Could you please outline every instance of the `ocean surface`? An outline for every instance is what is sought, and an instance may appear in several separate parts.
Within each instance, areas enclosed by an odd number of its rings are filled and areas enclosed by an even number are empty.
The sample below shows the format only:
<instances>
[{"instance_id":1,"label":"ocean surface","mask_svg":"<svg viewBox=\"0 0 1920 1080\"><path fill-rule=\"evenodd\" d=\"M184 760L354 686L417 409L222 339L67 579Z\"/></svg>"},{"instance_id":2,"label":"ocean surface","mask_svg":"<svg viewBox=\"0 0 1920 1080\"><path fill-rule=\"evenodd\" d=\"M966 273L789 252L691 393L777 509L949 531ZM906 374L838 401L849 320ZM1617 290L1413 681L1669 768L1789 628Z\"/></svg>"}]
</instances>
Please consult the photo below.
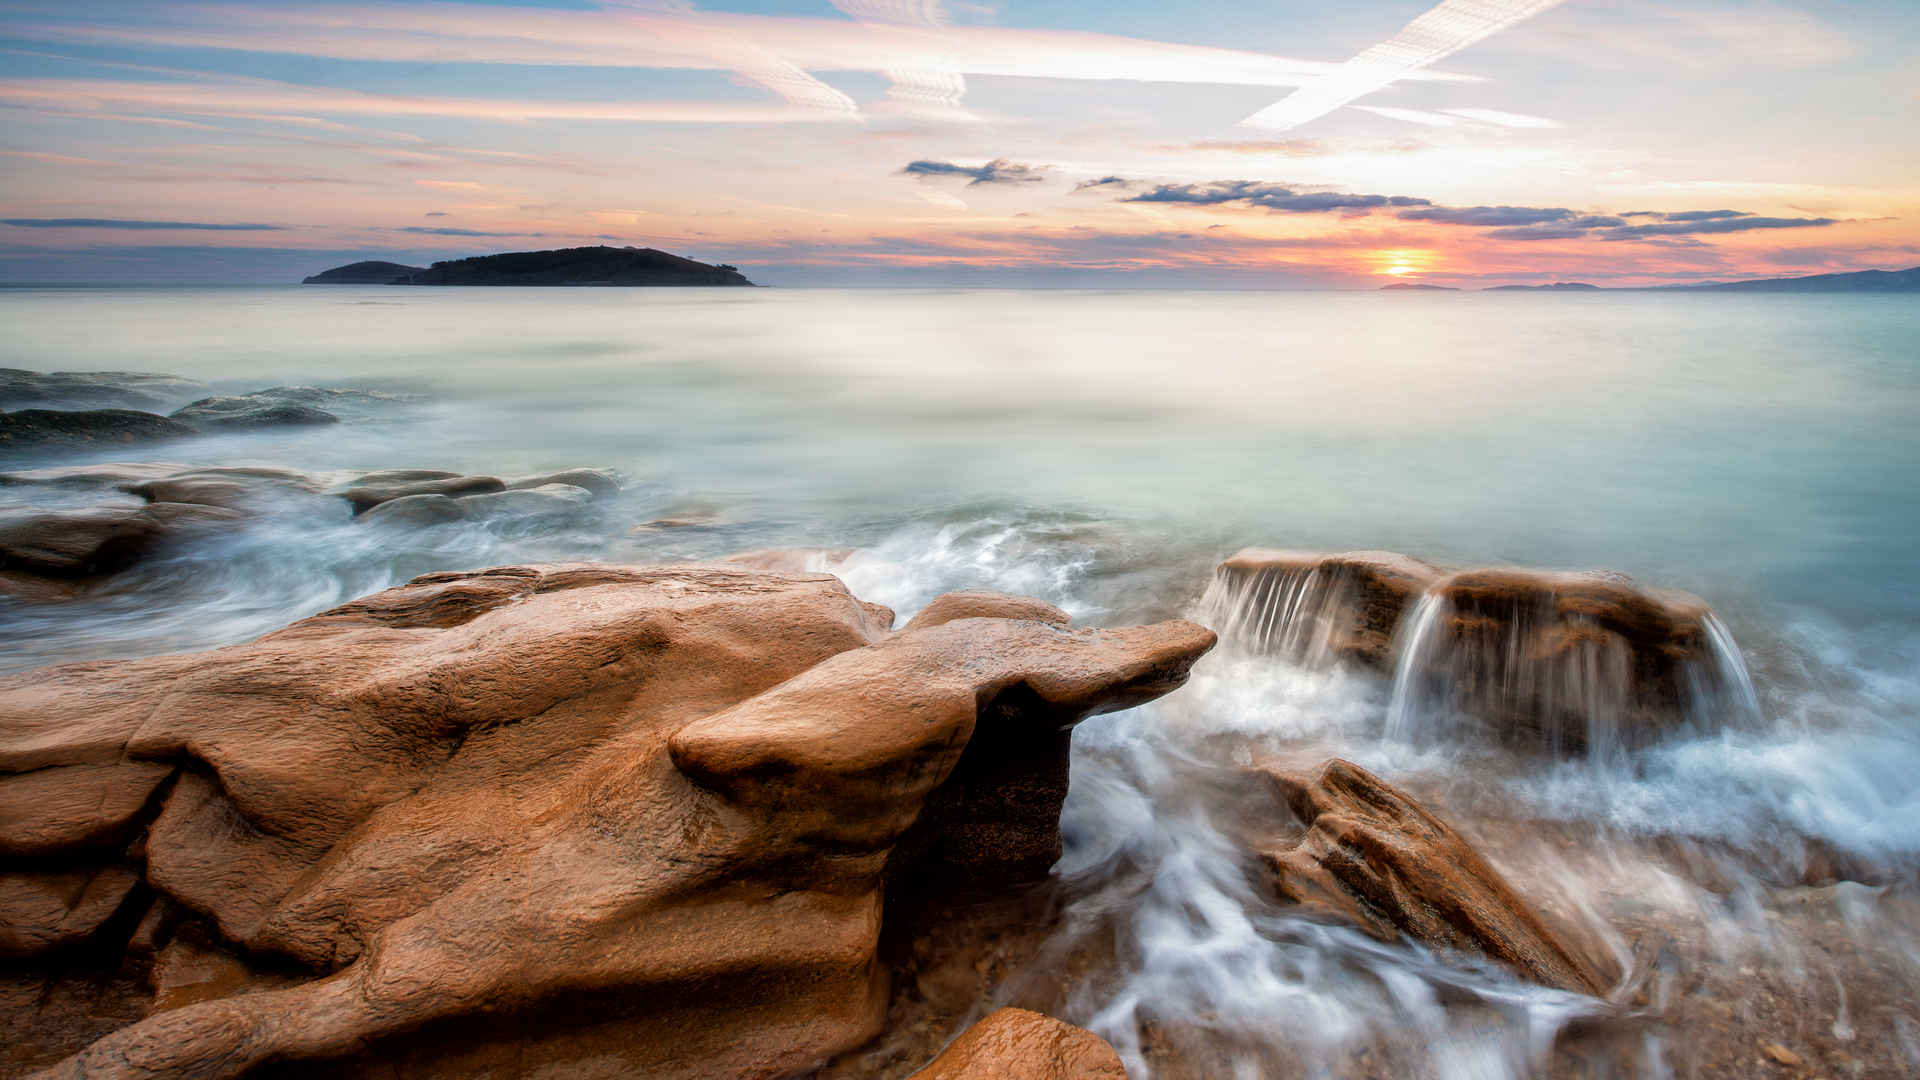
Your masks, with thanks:
<instances>
[{"instance_id":1,"label":"ocean surface","mask_svg":"<svg viewBox=\"0 0 1920 1080\"><path fill-rule=\"evenodd\" d=\"M1652 862L1648 846L1677 837L1728 854L1726 867L1797 866L1821 849L1899 879L1920 862L1920 303L1910 296L1092 291L429 289L287 287L0 289L0 365L41 371L146 370L202 379L229 393L295 383L383 391L401 399L332 427L204 438L129 452L14 456L0 470L103 460L270 465L311 471L432 468L499 475L592 465L623 475L627 490L576 520L372 530L313 506L266 517L127 573L88 599L56 605L0 601L0 667L228 645L425 571L553 559L687 560L779 546L855 550L824 559L861 597L910 613L944 590L981 587L1042 597L1093 626L1197 614L1213 565L1242 546L1399 551L1442 564L1607 569L1711 603L1752 679L1754 711L1607 761L1548 761L1407 737L1387 723L1393 687L1363 672L1305 668L1224 646L1164 702L1087 722L1079 731L1062 872L1119 944L1112 971L1073 990L1065 1009L1113 1041L1141 1077L1164 1068L1142 1035L1156 1018L1217 1030L1240 1075L1271 1075L1274 1055L1331 1076L1354 1045L1388 1029L1417 1032L1421 1072L1447 1076L1533 1075L1553 1032L1583 1014L1571 997L1288 921L1250 893L1229 828L1194 780L1252 760L1348 757L1440 803L1522 887L1541 881L1605 919L1625 893L1712 932L1731 965L1791 955L1821 990L1848 982L1759 912L1766 887L1704 890ZM1889 985L1920 993L1919 928L1866 923L1857 932L1900 944ZM1608 864L1606 872L1493 839L1497 829L1554 831ZM1684 1059L1684 1037L1653 1034L1631 1073ZM0 487L0 507L75 498L32 487ZM1910 1044L1894 1053L1920 1069L1920 1027Z\"/></svg>"}]
</instances>

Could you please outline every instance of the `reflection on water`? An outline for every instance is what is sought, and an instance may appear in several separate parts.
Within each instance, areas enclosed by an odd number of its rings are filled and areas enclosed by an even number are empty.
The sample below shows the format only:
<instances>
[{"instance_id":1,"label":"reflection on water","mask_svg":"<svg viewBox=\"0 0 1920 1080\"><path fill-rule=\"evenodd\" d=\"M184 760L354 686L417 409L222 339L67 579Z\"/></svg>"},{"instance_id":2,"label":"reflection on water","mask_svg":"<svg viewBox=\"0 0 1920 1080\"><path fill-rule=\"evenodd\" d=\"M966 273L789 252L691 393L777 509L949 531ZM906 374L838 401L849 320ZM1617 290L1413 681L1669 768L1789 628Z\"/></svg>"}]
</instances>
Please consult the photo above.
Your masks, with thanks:
<instances>
[{"instance_id":1,"label":"reflection on water","mask_svg":"<svg viewBox=\"0 0 1920 1080\"><path fill-rule=\"evenodd\" d=\"M1920 860L1920 593L1910 544L1917 518L1920 311L1899 297L1104 293L499 290L258 289L0 291L0 367L169 371L237 392L294 382L420 394L420 401L336 426L168 443L150 459L323 471L421 467L498 475L592 465L622 474L622 493L565 520L371 528L330 498L301 499L235 523L60 605L0 601L0 661L6 668L230 644L424 571L534 560L711 558L762 547L811 547L862 596L908 615L944 590L985 587L1041 597L1087 622L1113 624L1194 612L1234 637L1175 696L1079 728L1060 876L1076 900L1050 955L1088 957L1048 1004L1111 1039L1136 1076L1687 1074L1689 1047L1776 1028L1772 1041L1852 1054L1860 1076L1889 1061L1920 1067L1920 1033L1898 1007L1920 989L1920 945L1904 893ZM1197 606L1217 560L1250 542L1320 550L1395 549L1449 564L1606 568L1710 602L1697 712L1661 739L1555 756L1397 713L1394 672L1336 657L1325 634L1326 582L1278 581L1258 603ZM1255 763L1307 768L1343 756L1432 803L1536 903L1595 930L1630 973L1611 1004L1524 984L1498 970L1297 918L1250 884L1242 769ZM1619 698L1620 657L1602 651L1555 675L1554 694L1588 722ZM0 485L0 505L81 505L94 494ZM1402 657L1423 646L1418 617L1398 631ZM1455 685L1480 668L1427 657ZM0 468L87 460L46 454Z\"/></svg>"}]
</instances>

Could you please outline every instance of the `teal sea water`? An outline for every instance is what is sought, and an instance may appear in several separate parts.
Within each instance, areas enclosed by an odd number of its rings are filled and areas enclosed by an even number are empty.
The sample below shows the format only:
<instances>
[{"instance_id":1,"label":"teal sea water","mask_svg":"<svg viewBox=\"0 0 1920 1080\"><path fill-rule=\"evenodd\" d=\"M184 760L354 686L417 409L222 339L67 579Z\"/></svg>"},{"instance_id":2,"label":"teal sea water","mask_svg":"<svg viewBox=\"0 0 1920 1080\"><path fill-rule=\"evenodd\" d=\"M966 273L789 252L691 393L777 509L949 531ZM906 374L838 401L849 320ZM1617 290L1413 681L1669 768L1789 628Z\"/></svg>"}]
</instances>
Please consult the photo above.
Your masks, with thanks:
<instances>
[{"instance_id":1,"label":"teal sea water","mask_svg":"<svg viewBox=\"0 0 1920 1080\"><path fill-rule=\"evenodd\" d=\"M1285 1024L1324 1032L1298 1053L1335 1055L1369 1025L1407 1023L1413 1007L1374 966L1289 966L1302 941L1248 908L1208 812L1167 796L1184 782L1168 754L1202 768L1222 737L1280 755L1332 748L1418 790L1456 789L1470 774L1498 814L1634 837L1675 832L1760 857L1797 858L1814 841L1898 874L1920 863L1920 356L1920 303L1907 296L1381 293L280 288L0 289L0 367L173 372L234 393L290 383L412 394L410 401L333 427L205 438L130 452L15 456L0 469L125 459L333 470L420 467L499 474L588 465L620 471L628 490L587 518L541 527L458 525L377 535L338 514L269 517L130 573L94 598L59 606L0 601L0 663L7 668L226 645L423 571L542 559L683 560L784 545L858 549L835 566L857 593L908 614L940 592L973 586L1040 596L1097 625L1192 613L1214 563L1242 546L1397 550L1443 564L1603 568L1702 596L1720 613L1751 673L1760 715L1745 726L1668 741L1614 767L1531 764L1396 742L1385 725L1390 689L1364 678L1221 654L1167 702L1090 722L1078 734L1065 876L1097 882L1118 862L1162 866L1154 887L1126 894L1141 946L1120 980L1085 990L1072 1008L1146 1071L1142 1001L1185 999L1230 1042ZM1440 1075L1525 1075L1538 1063L1538 1035L1578 1010L1493 981L1506 1020L1489 1026L1418 1012L1460 1052L1432 1063ZM1416 984L1442 980L1429 958L1368 955ZM38 489L0 487L0 506L58 499ZM1689 917L1739 921L1698 902ZM1567 886L1599 904L1601 885Z\"/></svg>"}]
</instances>

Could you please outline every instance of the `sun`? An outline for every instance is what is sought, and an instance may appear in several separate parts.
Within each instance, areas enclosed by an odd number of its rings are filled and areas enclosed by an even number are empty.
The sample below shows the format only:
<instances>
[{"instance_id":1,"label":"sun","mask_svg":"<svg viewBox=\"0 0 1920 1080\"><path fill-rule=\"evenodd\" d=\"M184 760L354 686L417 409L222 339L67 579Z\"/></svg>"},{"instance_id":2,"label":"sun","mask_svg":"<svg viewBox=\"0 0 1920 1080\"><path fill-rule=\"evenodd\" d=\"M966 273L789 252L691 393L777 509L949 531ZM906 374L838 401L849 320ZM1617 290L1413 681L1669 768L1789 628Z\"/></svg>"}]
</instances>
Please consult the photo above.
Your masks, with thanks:
<instances>
[{"instance_id":1,"label":"sun","mask_svg":"<svg viewBox=\"0 0 1920 1080\"><path fill-rule=\"evenodd\" d=\"M1434 257L1431 251L1416 249L1390 249L1370 252L1375 272L1388 276L1401 277L1424 272L1432 268Z\"/></svg>"}]
</instances>

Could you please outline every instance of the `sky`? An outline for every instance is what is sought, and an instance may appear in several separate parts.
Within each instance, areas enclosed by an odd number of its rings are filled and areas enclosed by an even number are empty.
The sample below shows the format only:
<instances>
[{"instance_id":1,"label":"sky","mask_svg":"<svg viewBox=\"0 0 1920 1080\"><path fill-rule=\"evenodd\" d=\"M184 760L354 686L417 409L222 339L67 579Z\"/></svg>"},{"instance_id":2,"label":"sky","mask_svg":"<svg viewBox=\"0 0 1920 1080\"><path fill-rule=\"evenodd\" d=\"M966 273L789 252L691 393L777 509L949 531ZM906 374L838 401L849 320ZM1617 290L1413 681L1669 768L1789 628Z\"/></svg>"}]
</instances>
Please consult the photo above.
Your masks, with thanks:
<instances>
[{"instance_id":1,"label":"sky","mask_svg":"<svg viewBox=\"0 0 1920 1080\"><path fill-rule=\"evenodd\" d=\"M1572 280L1630 287L1918 265L1920 252L1920 5L1913 0L1462 0L1340 3L1129 0L482 0L209 3L0 0L0 281L279 283L359 258L418 264L488 252L605 244L644 246L734 265L766 285L1369 288L1396 281L1465 287Z\"/></svg>"}]
</instances>

